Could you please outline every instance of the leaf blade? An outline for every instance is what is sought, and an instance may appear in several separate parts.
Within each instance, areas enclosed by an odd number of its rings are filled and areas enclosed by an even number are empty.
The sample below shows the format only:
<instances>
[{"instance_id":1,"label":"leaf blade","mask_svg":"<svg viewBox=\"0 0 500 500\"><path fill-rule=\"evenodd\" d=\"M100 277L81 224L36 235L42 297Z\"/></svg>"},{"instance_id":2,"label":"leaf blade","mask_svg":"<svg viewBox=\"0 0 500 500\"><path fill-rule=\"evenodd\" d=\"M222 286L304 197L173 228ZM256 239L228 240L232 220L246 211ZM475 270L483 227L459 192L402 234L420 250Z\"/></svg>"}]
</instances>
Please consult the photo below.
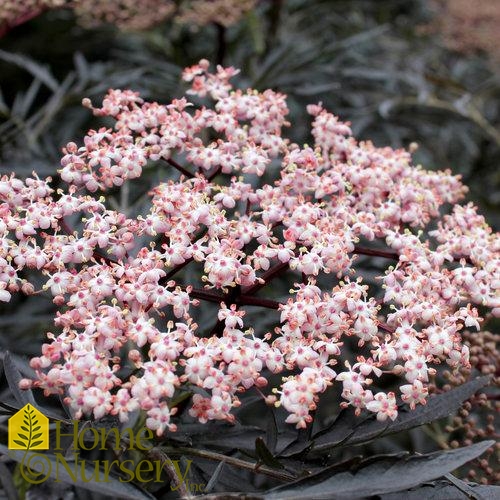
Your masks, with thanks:
<instances>
[{"instance_id":1,"label":"leaf blade","mask_svg":"<svg viewBox=\"0 0 500 500\"><path fill-rule=\"evenodd\" d=\"M328 467L319 473L272 490L265 495L265 500L319 500L356 498L400 491L408 489L438 478L474 459L481 455L485 450L496 443L493 441L484 441L467 447L424 455L416 455L408 457L403 461L400 456L383 456L376 459L370 459L361 464L355 471L345 471L331 476Z\"/></svg>"}]
</instances>

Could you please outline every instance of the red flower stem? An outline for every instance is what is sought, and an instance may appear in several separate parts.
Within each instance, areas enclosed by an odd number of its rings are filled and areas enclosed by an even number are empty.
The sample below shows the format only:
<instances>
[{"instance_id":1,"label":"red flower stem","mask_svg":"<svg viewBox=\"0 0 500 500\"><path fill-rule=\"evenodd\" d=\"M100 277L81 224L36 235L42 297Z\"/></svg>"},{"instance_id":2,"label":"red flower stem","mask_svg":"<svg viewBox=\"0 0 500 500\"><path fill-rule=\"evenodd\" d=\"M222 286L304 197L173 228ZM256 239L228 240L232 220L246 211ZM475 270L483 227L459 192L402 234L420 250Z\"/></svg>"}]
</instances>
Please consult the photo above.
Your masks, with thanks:
<instances>
[{"instance_id":1,"label":"red flower stem","mask_svg":"<svg viewBox=\"0 0 500 500\"><path fill-rule=\"evenodd\" d=\"M387 251L367 248L363 247L355 246L354 253L360 255L365 255L369 256L382 257L390 259L399 260L399 254L396 252Z\"/></svg>"},{"instance_id":2,"label":"red flower stem","mask_svg":"<svg viewBox=\"0 0 500 500\"><path fill-rule=\"evenodd\" d=\"M69 236L74 234L74 230L68 225L64 218L60 218L59 223L60 227L64 233Z\"/></svg>"},{"instance_id":3,"label":"red flower stem","mask_svg":"<svg viewBox=\"0 0 500 500\"><path fill-rule=\"evenodd\" d=\"M194 298L209 301L207 302L219 303L219 304L225 300L225 296L221 294L201 289L193 288L189 293L190 296ZM185 292L186 286L181 286L181 290L182 288Z\"/></svg>"},{"instance_id":4,"label":"red flower stem","mask_svg":"<svg viewBox=\"0 0 500 500\"><path fill-rule=\"evenodd\" d=\"M378 321L378 327L383 330L389 333L394 333L394 331L390 326L383 322Z\"/></svg>"},{"instance_id":5,"label":"red flower stem","mask_svg":"<svg viewBox=\"0 0 500 500\"><path fill-rule=\"evenodd\" d=\"M165 160L167 161L166 162L172 166L187 177L189 178L193 178L196 176L190 172L174 160L170 158Z\"/></svg>"},{"instance_id":6,"label":"red flower stem","mask_svg":"<svg viewBox=\"0 0 500 500\"><path fill-rule=\"evenodd\" d=\"M189 264L189 263L193 261L194 260L191 256L191 258L186 259L183 263L178 265L172 269L160 280L159 284L165 283L179 271Z\"/></svg>"},{"instance_id":7,"label":"red flower stem","mask_svg":"<svg viewBox=\"0 0 500 500\"><path fill-rule=\"evenodd\" d=\"M268 299L260 298L243 294L233 299L234 303L242 305L251 305L258 306L270 309L278 309L280 302ZM231 304L229 294L221 294L201 289L193 288L188 294L193 298L204 300L210 302L219 304L223 302ZM185 286L180 287L185 290Z\"/></svg>"},{"instance_id":8,"label":"red flower stem","mask_svg":"<svg viewBox=\"0 0 500 500\"><path fill-rule=\"evenodd\" d=\"M288 263L279 263L271 268L260 277L266 282L264 283L257 283L249 287L250 288L243 289L242 294L247 296L253 295L258 291L269 283L273 279L281 274L288 269Z\"/></svg>"},{"instance_id":9,"label":"red flower stem","mask_svg":"<svg viewBox=\"0 0 500 500\"><path fill-rule=\"evenodd\" d=\"M206 176L206 178L209 182L211 181L221 172L222 168L221 166L217 166L211 173Z\"/></svg>"},{"instance_id":10,"label":"red flower stem","mask_svg":"<svg viewBox=\"0 0 500 500\"><path fill-rule=\"evenodd\" d=\"M246 295L242 295L235 301L241 305L251 305L258 306L270 309L278 309L281 304L280 302L269 299L262 298Z\"/></svg>"}]
</instances>

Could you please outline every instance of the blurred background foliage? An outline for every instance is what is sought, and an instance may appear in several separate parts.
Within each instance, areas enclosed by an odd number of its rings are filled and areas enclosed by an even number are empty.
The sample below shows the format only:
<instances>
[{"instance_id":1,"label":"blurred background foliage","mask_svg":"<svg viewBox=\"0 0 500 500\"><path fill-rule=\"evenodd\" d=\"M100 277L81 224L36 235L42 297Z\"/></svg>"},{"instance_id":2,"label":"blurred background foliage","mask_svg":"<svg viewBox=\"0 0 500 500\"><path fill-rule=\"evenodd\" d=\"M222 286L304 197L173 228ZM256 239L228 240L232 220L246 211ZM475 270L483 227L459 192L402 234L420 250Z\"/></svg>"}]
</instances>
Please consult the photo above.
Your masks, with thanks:
<instances>
[{"instance_id":1,"label":"blurred background foliage","mask_svg":"<svg viewBox=\"0 0 500 500\"><path fill-rule=\"evenodd\" d=\"M186 24L173 17L139 32L102 23L91 28L82 26L71 9L47 10L10 29L4 29L0 44L0 172L27 175L35 170L42 176L53 175L56 185L61 149L70 139L80 143L88 129L110 124L81 107L82 98L89 97L97 104L109 87L138 90L144 98L166 102L183 94L180 71L202 58L240 68L238 86L278 90L288 94L292 126L286 133L297 143L311 142L306 104L322 101L325 107L351 123L355 136L380 146L405 147L416 141L415 163L431 169L452 168L470 188L469 198L480 206L490 224L497 230L500 224L500 67L500 43L491 43L491 19L500 20L500 0L488 0L476 3L446 0L261 0L235 24L212 23ZM0 311L0 348L12 351L19 368L28 375L29 369L22 358L39 352L43 332L51 328L54 307L49 298L18 296ZM444 437L439 428L428 428L426 434L415 430L402 440L379 439L374 451L428 450L427 433L436 441ZM135 185L128 209L138 213L146 202L145 192L168 172L149 168ZM263 315L249 307L249 322L265 330L276 324L277 314ZM367 277L379 275L386 262L365 258ZM323 401L319 413L339 396L332 391ZM285 293L290 284L277 284L276 294ZM198 313L213 317L213 310L206 308ZM244 409L247 419L252 420L252 412Z\"/></svg>"}]
</instances>

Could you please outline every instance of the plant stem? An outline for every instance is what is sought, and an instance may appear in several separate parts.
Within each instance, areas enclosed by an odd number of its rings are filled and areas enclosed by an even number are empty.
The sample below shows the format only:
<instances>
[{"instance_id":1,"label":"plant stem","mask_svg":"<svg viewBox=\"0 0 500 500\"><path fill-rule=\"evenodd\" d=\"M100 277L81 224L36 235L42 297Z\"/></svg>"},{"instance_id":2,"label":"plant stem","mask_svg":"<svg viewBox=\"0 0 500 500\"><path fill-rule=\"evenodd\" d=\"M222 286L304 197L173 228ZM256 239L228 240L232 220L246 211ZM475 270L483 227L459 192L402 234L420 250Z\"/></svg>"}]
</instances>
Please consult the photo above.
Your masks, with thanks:
<instances>
[{"instance_id":1,"label":"plant stem","mask_svg":"<svg viewBox=\"0 0 500 500\"><path fill-rule=\"evenodd\" d=\"M280 302L269 299L260 298L247 295L242 295L237 299L236 303L242 305L251 305L258 306L270 309L278 309L281 304Z\"/></svg>"},{"instance_id":2,"label":"plant stem","mask_svg":"<svg viewBox=\"0 0 500 500\"><path fill-rule=\"evenodd\" d=\"M173 484L175 488L179 493L183 499L191 499L192 497L188 490L186 485L182 479L179 476L177 472L173 466L171 461L167 455L159 448L153 448L147 452L147 457L154 461L160 461L163 469L167 474Z\"/></svg>"},{"instance_id":3,"label":"plant stem","mask_svg":"<svg viewBox=\"0 0 500 500\"><path fill-rule=\"evenodd\" d=\"M212 173L206 175L206 179L210 182L211 181L221 172L222 168L221 166L217 167L211 172Z\"/></svg>"},{"instance_id":4,"label":"plant stem","mask_svg":"<svg viewBox=\"0 0 500 500\"><path fill-rule=\"evenodd\" d=\"M273 279L281 274L288 269L288 263L279 263L271 268L260 277L266 282L264 283L257 283L246 289L243 289L242 294L247 296L253 295L258 291L269 283Z\"/></svg>"},{"instance_id":5,"label":"plant stem","mask_svg":"<svg viewBox=\"0 0 500 500\"><path fill-rule=\"evenodd\" d=\"M360 255L374 256L378 257L382 257L390 259L399 260L399 254L396 252L387 251L375 249L365 248L366 247L355 246L354 253Z\"/></svg>"},{"instance_id":6,"label":"plant stem","mask_svg":"<svg viewBox=\"0 0 500 500\"><path fill-rule=\"evenodd\" d=\"M168 163L176 169L187 177L192 178L196 177L190 172L174 160L170 158L165 160Z\"/></svg>"},{"instance_id":7,"label":"plant stem","mask_svg":"<svg viewBox=\"0 0 500 500\"><path fill-rule=\"evenodd\" d=\"M282 481L292 481L297 478L290 473L276 470L264 465L260 465L256 462L251 462L233 457L210 451L197 449L186 447L164 448L167 453L172 454L196 456L202 458L219 462L223 462L229 465L259 473L269 476Z\"/></svg>"},{"instance_id":8,"label":"plant stem","mask_svg":"<svg viewBox=\"0 0 500 500\"><path fill-rule=\"evenodd\" d=\"M252 305L272 309L278 309L280 302L268 299L255 297L243 294L231 301L229 294L221 294L202 289L194 288L190 291L190 296L197 299L219 304L223 302L230 304L235 303L241 305ZM185 290L186 286L181 286L181 289Z\"/></svg>"}]
</instances>

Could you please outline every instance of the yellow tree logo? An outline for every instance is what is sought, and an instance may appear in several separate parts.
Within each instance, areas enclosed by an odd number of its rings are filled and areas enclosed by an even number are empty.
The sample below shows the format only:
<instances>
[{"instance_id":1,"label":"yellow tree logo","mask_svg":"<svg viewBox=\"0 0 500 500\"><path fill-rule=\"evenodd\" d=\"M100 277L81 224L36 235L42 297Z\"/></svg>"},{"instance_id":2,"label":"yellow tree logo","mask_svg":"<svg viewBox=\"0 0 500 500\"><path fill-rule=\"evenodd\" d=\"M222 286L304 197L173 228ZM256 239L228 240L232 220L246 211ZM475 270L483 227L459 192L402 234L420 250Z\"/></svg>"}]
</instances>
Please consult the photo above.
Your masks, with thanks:
<instances>
[{"instance_id":1,"label":"yellow tree logo","mask_svg":"<svg viewBox=\"0 0 500 500\"><path fill-rule=\"evenodd\" d=\"M8 448L22 450L45 450L49 448L49 422L48 418L30 404L27 404L22 408L9 419L8 426Z\"/></svg>"}]
</instances>

